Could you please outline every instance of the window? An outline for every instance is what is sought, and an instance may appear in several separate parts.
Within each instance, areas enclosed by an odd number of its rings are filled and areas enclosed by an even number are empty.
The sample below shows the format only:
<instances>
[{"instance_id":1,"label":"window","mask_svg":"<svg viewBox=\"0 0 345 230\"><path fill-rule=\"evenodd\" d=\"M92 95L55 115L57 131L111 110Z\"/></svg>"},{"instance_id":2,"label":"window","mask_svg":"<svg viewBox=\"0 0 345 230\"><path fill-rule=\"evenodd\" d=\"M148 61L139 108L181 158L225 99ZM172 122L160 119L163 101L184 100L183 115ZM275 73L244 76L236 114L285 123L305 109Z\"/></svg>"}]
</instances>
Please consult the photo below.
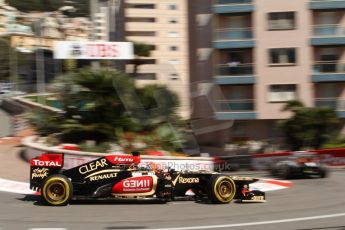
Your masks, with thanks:
<instances>
[{"instance_id":1,"label":"window","mask_svg":"<svg viewBox=\"0 0 345 230\"><path fill-rule=\"evenodd\" d=\"M270 64L275 65L275 64L286 65L296 64L296 55L295 48L275 48L269 50L270 60Z\"/></svg>"},{"instance_id":2,"label":"window","mask_svg":"<svg viewBox=\"0 0 345 230\"><path fill-rule=\"evenodd\" d=\"M146 4L142 3L144 4L134 3L127 3L126 6L126 8L131 8L146 9L155 9L155 4Z\"/></svg>"},{"instance_id":3,"label":"window","mask_svg":"<svg viewBox=\"0 0 345 230\"><path fill-rule=\"evenodd\" d=\"M140 22L147 23L151 23L155 22L155 18L147 17L128 17L130 18L126 18L126 22Z\"/></svg>"},{"instance_id":4,"label":"window","mask_svg":"<svg viewBox=\"0 0 345 230\"><path fill-rule=\"evenodd\" d=\"M137 73L136 77L134 78L137 80L154 80L158 79L156 77L156 73Z\"/></svg>"},{"instance_id":5,"label":"window","mask_svg":"<svg viewBox=\"0 0 345 230\"><path fill-rule=\"evenodd\" d=\"M175 24L179 21L175 18L171 18L167 21L171 24Z\"/></svg>"},{"instance_id":6,"label":"window","mask_svg":"<svg viewBox=\"0 0 345 230\"><path fill-rule=\"evenodd\" d=\"M179 79L179 75L175 73L171 74L169 76L170 81L171 80L178 80Z\"/></svg>"},{"instance_id":7,"label":"window","mask_svg":"<svg viewBox=\"0 0 345 230\"><path fill-rule=\"evenodd\" d=\"M177 5L175 4L169 4L168 7L169 10L177 10Z\"/></svg>"},{"instance_id":8,"label":"window","mask_svg":"<svg viewBox=\"0 0 345 230\"><path fill-rule=\"evenodd\" d=\"M298 99L297 98L296 85L294 84L288 84L284 85L271 85L269 86L269 90L268 101L271 102L285 102Z\"/></svg>"},{"instance_id":9,"label":"window","mask_svg":"<svg viewBox=\"0 0 345 230\"><path fill-rule=\"evenodd\" d=\"M181 62L177 59L172 59L167 62L172 65L176 65L180 63Z\"/></svg>"},{"instance_id":10,"label":"window","mask_svg":"<svg viewBox=\"0 0 345 230\"><path fill-rule=\"evenodd\" d=\"M295 13L293 12L273 12L275 13L270 13L268 14L269 26L269 30L288 30L295 29Z\"/></svg>"},{"instance_id":11,"label":"window","mask_svg":"<svg viewBox=\"0 0 345 230\"><path fill-rule=\"evenodd\" d=\"M155 32L153 31L127 31L126 34L126 36L155 36Z\"/></svg>"},{"instance_id":12,"label":"window","mask_svg":"<svg viewBox=\"0 0 345 230\"><path fill-rule=\"evenodd\" d=\"M170 46L169 49L171 51L177 51L178 49L178 47L176 46Z\"/></svg>"},{"instance_id":13,"label":"window","mask_svg":"<svg viewBox=\"0 0 345 230\"><path fill-rule=\"evenodd\" d=\"M168 37L178 37L179 36L178 32L168 32Z\"/></svg>"}]
</instances>

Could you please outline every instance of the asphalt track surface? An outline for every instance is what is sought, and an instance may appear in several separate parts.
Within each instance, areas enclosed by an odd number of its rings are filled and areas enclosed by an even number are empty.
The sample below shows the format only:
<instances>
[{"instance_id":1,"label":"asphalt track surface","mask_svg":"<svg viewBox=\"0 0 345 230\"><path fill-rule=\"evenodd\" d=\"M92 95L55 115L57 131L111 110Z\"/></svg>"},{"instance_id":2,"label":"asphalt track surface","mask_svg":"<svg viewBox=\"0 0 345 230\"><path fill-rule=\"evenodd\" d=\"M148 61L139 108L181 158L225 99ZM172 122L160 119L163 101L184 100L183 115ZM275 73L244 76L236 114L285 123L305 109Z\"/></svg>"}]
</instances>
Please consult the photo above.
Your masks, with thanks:
<instances>
[{"instance_id":1,"label":"asphalt track surface","mask_svg":"<svg viewBox=\"0 0 345 230\"><path fill-rule=\"evenodd\" d=\"M328 179L305 179L295 180L292 188L267 192L267 203L251 204L232 203L225 205L203 204L190 201L176 201L166 204L147 202L135 203L125 203L103 202L99 203L89 202L78 202L65 207L55 207L43 206L32 196L0 192L0 230L15 229L34 229L38 228L73 229L88 229L92 230L101 229L105 230L112 229L176 229L180 230L187 229L243 229L254 230L258 229L273 230L279 229L318 230L345 230L345 171L333 171Z\"/></svg>"}]
</instances>

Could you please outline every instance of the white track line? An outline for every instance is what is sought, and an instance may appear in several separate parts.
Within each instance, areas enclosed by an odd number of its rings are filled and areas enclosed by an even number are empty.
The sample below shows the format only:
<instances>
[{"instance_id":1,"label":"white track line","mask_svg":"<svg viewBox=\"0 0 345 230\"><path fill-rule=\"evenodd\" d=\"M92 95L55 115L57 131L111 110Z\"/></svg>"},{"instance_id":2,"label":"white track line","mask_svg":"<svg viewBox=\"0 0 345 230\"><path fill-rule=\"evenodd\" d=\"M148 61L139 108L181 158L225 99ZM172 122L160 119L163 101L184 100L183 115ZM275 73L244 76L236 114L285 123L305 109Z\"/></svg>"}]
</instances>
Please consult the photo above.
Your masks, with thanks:
<instances>
[{"instance_id":1,"label":"white track line","mask_svg":"<svg viewBox=\"0 0 345 230\"><path fill-rule=\"evenodd\" d=\"M325 215L306 217L298 218L284 219L267 221L253 222L244 223L232 224L216 225L200 226L180 227L167 228L163 228L145 229L148 230L184 230L205 229L226 228L238 227L251 226L263 225L272 224L282 223L295 222L313 220L320 219L333 218L338 217L345 216L345 213L338 213L334 214Z\"/></svg>"},{"instance_id":2,"label":"white track line","mask_svg":"<svg viewBox=\"0 0 345 230\"><path fill-rule=\"evenodd\" d=\"M27 230L68 230L65 228L30 228Z\"/></svg>"}]
</instances>

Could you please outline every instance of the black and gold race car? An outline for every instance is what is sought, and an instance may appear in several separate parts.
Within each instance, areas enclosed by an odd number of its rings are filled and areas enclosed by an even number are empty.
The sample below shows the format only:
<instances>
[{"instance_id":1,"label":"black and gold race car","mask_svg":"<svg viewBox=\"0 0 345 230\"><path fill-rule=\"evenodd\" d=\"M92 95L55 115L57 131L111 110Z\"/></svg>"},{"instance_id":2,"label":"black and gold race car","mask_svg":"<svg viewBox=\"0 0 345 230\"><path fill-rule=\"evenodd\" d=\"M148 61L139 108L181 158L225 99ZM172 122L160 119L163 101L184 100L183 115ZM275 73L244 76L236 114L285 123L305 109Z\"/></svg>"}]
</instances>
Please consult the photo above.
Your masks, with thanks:
<instances>
[{"instance_id":1,"label":"black and gold race car","mask_svg":"<svg viewBox=\"0 0 345 230\"><path fill-rule=\"evenodd\" d=\"M202 171L193 172L187 171L176 171L172 169L166 170L155 170L148 165L144 165L140 164L140 157L138 154L128 155L108 155L67 170L63 169L64 159L64 154L51 154L47 153L35 158L31 159L30 186L32 190L40 192L44 202L50 205L58 206L67 205L71 199L91 200L112 199L137 199L141 200L152 199L159 200L165 202L182 199L193 199L197 201L203 201L221 204L230 202L234 199L247 202L265 202L265 193L260 191L249 191L249 184L259 180L254 178L230 176L214 172Z\"/></svg>"}]
</instances>

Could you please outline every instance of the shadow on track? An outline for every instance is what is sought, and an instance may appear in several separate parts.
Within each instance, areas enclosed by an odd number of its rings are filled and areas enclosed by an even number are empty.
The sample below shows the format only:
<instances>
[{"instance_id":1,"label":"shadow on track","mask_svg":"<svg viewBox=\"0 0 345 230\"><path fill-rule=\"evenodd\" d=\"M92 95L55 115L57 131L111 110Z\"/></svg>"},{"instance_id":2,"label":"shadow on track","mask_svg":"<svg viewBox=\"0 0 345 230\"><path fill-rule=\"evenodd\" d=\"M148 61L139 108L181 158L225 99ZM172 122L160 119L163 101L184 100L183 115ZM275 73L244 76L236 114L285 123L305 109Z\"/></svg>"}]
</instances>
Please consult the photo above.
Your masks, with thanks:
<instances>
[{"instance_id":1,"label":"shadow on track","mask_svg":"<svg viewBox=\"0 0 345 230\"><path fill-rule=\"evenodd\" d=\"M165 204L166 202L158 200L122 200L102 199L83 199L78 200L72 200L68 203L71 205L120 205L124 204L129 205L144 205L161 204ZM20 198L16 198L17 200L25 202L32 202L36 206L52 206L47 204L43 201L39 195L25 195L24 197Z\"/></svg>"}]
</instances>

